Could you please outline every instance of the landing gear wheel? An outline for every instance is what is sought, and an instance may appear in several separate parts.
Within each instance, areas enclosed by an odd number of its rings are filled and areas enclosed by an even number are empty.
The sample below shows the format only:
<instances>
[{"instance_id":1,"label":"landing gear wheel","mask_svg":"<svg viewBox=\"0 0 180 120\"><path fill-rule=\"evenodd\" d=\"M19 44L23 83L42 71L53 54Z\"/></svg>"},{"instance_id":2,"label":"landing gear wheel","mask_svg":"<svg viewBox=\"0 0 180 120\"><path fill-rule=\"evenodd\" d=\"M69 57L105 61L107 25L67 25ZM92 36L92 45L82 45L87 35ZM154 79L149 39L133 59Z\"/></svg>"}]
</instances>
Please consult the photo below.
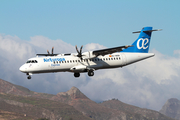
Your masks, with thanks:
<instances>
[{"instance_id":1,"label":"landing gear wheel","mask_svg":"<svg viewBox=\"0 0 180 120\"><path fill-rule=\"evenodd\" d=\"M74 73L74 77L79 77L80 75L80 73Z\"/></svg>"},{"instance_id":2,"label":"landing gear wheel","mask_svg":"<svg viewBox=\"0 0 180 120\"><path fill-rule=\"evenodd\" d=\"M27 79L31 79L31 76L28 76Z\"/></svg>"},{"instance_id":3,"label":"landing gear wheel","mask_svg":"<svg viewBox=\"0 0 180 120\"><path fill-rule=\"evenodd\" d=\"M94 74L94 72L93 71L89 71L88 74L89 76L93 76Z\"/></svg>"}]
</instances>

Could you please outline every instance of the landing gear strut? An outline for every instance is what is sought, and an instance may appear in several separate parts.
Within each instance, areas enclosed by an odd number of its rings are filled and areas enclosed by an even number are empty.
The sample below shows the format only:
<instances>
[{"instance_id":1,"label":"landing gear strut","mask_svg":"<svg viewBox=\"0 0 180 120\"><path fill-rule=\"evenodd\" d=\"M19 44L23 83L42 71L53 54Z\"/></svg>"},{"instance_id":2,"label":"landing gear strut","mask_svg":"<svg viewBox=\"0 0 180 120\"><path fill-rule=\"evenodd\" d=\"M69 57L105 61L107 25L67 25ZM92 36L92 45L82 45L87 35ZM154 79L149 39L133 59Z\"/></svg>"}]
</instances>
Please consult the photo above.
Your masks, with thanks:
<instances>
[{"instance_id":1,"label":"landing gear strut","mask_svg":"<svg viewBox=\"0 0 180 120\"><path fill-rule=\"evenodd\" d=\"M79 77L80 75L80 73L74 73L74 77Z\"/></svg>"}]
</instances>

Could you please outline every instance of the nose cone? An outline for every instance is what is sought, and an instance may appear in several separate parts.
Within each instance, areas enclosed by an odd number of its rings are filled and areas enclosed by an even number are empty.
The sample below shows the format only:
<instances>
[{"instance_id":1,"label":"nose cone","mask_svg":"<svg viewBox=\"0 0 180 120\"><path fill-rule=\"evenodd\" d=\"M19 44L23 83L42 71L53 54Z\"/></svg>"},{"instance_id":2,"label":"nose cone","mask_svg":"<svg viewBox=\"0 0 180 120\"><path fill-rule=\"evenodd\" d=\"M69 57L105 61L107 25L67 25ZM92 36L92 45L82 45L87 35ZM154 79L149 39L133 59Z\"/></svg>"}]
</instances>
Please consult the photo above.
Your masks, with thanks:
<instances>
[{"instance_id":1,"label":"nose cone","mask_svg":"<svg viewBox=\"0 0 180 120\"><path fill-rule=\"evenodd\" d=\"M26 72L24 71L26 70L24 65L23 65L18 69L22 72Z\"/></svg>"}]
</instances>

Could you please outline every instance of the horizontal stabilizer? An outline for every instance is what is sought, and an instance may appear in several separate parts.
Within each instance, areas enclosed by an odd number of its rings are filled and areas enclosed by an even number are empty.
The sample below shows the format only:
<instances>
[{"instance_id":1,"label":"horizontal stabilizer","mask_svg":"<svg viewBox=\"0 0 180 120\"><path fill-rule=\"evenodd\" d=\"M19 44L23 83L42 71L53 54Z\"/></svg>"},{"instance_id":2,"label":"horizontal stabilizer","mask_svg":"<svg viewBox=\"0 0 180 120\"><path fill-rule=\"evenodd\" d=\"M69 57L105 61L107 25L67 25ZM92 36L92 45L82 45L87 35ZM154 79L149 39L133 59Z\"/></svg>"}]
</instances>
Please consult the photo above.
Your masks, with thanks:
<instances>
[{"instance_id":1,"label":"horizontal stabilizer","mask_svg":"<svg viewBox=\"0 0 180 120\"><path fill-rule=\"evenodd\" d=\"M150 32L157 31L161 31L163 29L156 29L154 30L145 30L142 32ZM142 31L135 31L137 32L132 32L135 33L140 33Z\"/></svg>"}]
</instances>

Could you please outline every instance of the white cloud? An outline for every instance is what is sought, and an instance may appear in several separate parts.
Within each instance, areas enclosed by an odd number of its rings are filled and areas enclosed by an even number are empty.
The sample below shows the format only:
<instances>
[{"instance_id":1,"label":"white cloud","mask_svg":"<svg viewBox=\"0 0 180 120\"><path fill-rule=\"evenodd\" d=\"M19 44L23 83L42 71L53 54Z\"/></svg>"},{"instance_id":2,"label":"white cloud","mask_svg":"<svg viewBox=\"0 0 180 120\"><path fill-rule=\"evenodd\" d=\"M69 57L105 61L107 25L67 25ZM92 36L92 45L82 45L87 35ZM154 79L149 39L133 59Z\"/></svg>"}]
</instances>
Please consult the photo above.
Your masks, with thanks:
<instances>
[{"instance_id":1,"label":"white cloud","mask_svg":"<svg viewBox=\"0 0 180 120\"><path fill-rule=\"evenodd\" d=\"M85 45L85 50L90 51L92 50L105 49L106 47L102 45L100 45L97 43L92 43Z\"/></svg>"},{"instance_id":2,"label":"white cloud","mask_svg":"<svg viewBox=\"0 0 180 120\"><path fill-rule=\"evenodd\" d=\"M74 78L73 73L61 72L63 73L55 73L41 74L33 75L30 81L26 79L26 74L19 72L19 67L29 58L34 57L38 53L46 53L47 49L51 50L51 47L55 46L55 53L63 53L76 52L75 47L61 40L52 40L48 38L43 36L39 36L31 37L31 41L24 41L16 36L4 35L0 35L0 73L0 78L8 81L28 88L33 91L49 93L57 94L59 92L64 92L68 90L73 86L77 87L91 99L98 101L111 99L116 98L126 103L136 105L145 108L149 108L159 110L168 98L174 97L180 99L179 92L180 77L179 73L180 69L180 57L175 57L164 55L155 50L151 51L156 54L155 57L121 68L113 69L101 70L95 71L95 75L92 77L88 77L86 73L82 73L79 78ZM83 51L90 50L106 48L102 45L95 43L85 45ZM178 55L180 50L177 50L173 52Z\"/></svg>"}]
</instances>

